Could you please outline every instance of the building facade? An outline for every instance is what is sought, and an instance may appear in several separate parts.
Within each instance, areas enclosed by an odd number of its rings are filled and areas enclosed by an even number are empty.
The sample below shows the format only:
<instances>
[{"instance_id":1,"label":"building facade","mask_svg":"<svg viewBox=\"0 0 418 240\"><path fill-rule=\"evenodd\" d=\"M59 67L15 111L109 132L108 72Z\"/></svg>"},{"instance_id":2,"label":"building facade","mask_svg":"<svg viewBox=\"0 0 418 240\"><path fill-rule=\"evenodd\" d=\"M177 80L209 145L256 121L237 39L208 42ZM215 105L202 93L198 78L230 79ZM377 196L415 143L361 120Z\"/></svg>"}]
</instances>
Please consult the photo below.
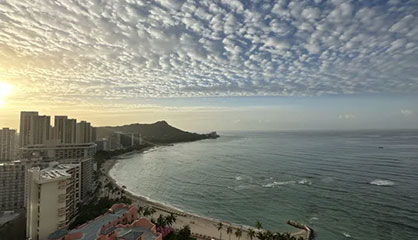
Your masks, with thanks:
<instances>
[{"instance_id":1,"label":"building facade","mask_svg":"<svg viewBox=\"0 0 418 240\"><path fill-rule=\"evenodd\" d=\"M78 143L88 143L93 142L93 137L92 139L93 132L93 128L92 128L90 123L85 121L81 121L80 123L77 123L77 133Z\"/></svg>"},{"instance_id":2,"label":"building facade","mask_svg":"<svg viewBox=\"0 0 418 240\"><path fill-rule=\"evenodd\" d=\"M50 116L39 116L37 112L21 112L20 121L19 143L20 147L24 147L28 145L32 145L45 144L48 140L52 139L52 129L50 123Z\"/></svg>"},{"instance_id":3,"label":"building facade","mask_svg":"<svg viewBox=\"0 0 418 240\"><path fill-rule=\"evenodd\" d=\"M114 240L118 239L135 240L162 240L162 234L156 231L155 225L147 218L138 218L137 208L133 206L129 206L122 204L115 204L110 208L108 212L70 231L64 230L55 231L49 235L48 240L68 240L66 239L77 240L87 239L96 240Z\"/></svg>"},{"instance_id":4,"label":"building facade","mask_svg":"<svg viewBox=\"0 0 418 240\"><path fill-rule=\"evenodd\" d=\"M76 143L77 139L77 124L76 119L70 119L69 120L67 116L55 116L54 119L54 139L61 143Z\"/></svg>"},{"instance_id":5,"label":"building facade","mask_svg":"<svg viewBox=\"0 0 418 240\"><path fill-rule=\"evenodd\" d=\"M0 129L0 163L3 162L16 160L18 152L18 146L17 135L16 130L11 129L7 128L2 128L4 129Z\"/></svg>"},{"instance_id":6,"label":"building facade","mask_svg":"<svg viewBox=\"0 0 418 240\"><path fill-rule=\"evenodd\" d=\"M27 165L19 161L13 161L11 162L6 162L0 163L0 211L19 210L25 208L25 197L24 193L25 187L25 173L27 169Z\"/></svg>"},{"instance_id":7,"label":"building facade","mask_svg":"<svg viewBox=\"0 0 418 240\"><path fill-rule=\"evenodd\" d=\"M27 222L26 231L27 239L34 240L38 240L47 239L50 233L67 227L74 217L76 213L76 205L79 201L76 196L79 191L76 185L79 181L75 177L77 173L79 174L80 169L79 165L60 165L56 164L41 170L38 166L28 170L27 175L27 192L28 198L26 207L27 213Z\"/></svg>"}]
</instances>

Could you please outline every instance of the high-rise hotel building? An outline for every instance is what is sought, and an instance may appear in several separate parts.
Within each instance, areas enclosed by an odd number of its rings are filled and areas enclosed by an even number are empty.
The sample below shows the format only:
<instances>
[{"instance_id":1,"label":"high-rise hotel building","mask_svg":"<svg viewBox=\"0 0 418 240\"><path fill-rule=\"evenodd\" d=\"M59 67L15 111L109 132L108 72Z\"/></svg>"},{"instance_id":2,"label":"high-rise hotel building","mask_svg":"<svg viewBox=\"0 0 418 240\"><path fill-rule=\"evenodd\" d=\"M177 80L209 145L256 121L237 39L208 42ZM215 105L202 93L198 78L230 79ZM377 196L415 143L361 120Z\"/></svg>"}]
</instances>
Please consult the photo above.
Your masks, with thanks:
<instances>
[{"instance_id":1,"label":"high-rise hotel building","mask_svg":"<svg viewBox=\"0 0 418 240\"><path fill-rule=\"evenodd\" d=\"M54 139L58 140L61 143L76 143L77 139L77 124L76 119L70 119L69 120L67 116L55 116L54 121Z\"/></svg>"},{"instance_id":2,"label":"high-rise hotel building","mask_svg":"<svg viewBox=\"0 0 418 240\"><path fill-rule=\"evenodd\" d=\"M18 151L18 140L16 132L17 131L12 129L6 128L2 128L4 129L0 129L0 163L3 162L11 161L16 160Z\"/></svg>"},{"instance_id":3,"label":"high-rise hotel building","mask_svg":"<svg viewBox=\"0 0 418 240\"><path fill-rule=\"evenodd\" d=\"M96 151L96 145L93 141L92 136L92 128L90 122L82 121L78 123L76 119L70 119L66 116L55 116L54 121L54 128L50 126L49 116L39 116L37 112L21 112L21 135L20 141L22 144L20 150L20 154L24 159L41 158L47 162L56 161L65 164L81 164L81 196L83 200L89 197L93 189L93 183L94 155ZM50 136L47 138L42 138L42 141L36 141L41 139L40 136Z\"/></svg>"},{"instance_id":4,"label":"high-rise hotel building","mask_svg":"<svg viewBox=\"0 0 418 240\"><path fill-rule=\"evenodd\" d=\"M27 228L26 232L27 238L32 240L47 239L49 234L59 229L63 229L67 227L75 217L77 204L80 202L80 179L76 176L81 173L79 164L54 164L49 167L41 170L38 166L28 170L27 182L27 193L28 197L27 206Z\"/></svg>"},{"instance_id":5,"label":"high-rise hotel building","mask_svg":"<svg viewBox=\"0 0 418 240\"><path fill-rule=\"evenodd\" d=\"M20 121L19 143L20 147L24 147L28 145L34 145L45 144L48 140L52 139L52 134L50 122L50 116L41 116L36 112L21 112Z\"/></svg>"}]
</instances>

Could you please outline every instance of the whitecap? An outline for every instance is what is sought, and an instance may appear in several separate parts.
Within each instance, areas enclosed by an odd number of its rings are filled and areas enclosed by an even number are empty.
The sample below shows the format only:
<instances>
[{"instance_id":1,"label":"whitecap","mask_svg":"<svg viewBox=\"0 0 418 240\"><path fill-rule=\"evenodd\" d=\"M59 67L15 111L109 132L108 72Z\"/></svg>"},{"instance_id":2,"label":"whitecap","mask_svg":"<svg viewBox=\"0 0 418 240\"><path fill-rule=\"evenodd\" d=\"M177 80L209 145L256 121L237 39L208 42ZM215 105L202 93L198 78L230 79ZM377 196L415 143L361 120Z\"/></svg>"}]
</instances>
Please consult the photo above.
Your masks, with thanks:
<instances>
[{"instance_id":1,"label":"whitecap","mask_svg":"<svg viewBox=\"0 0 418 240\"><path fill-rule=\"evenodd\" d=\"M275 181L271 183L268 183L261 186L268 188L269 188L273 187L277 185L279 186L284 185L294 184L297 182L295 181L285 181L279 182Z\"/></svg>"},{"instance_id":2,"label":"whitecap","mask_svg":"<svg viewBox=\"0 0 418 240\"><path fill-rule=\"evenodd\" d=\"M343 232L342 234L347 238L351 238L351 235L349 233Z\"/></svg>"},{"instance_id":3,"label":"whitecap","mask_svg":"<svg viewBox=\"0 0 418 240\"><path fill-rule=\"evenodd\" d=\"M395 185L395 183L389 180L376 179L376 180L371 181L369 184L380 186L391 186Z\"/></svg>"},{"instance_id":4,"label":"whitecap","mask_svg":"<svg viewBox=\"0 0 418 240\"><path fill-rule=\"evenodd\" d=\"M243 179L241 176L237 176L236 175L235 180L240 181Z\"/></svg>"},{"instance_id":5,"label":"whitecap","mask_svg":"<svg viewBox=\"0 0 418 240\"><path fill-rule=\"evenodd\" d=\"M307 185L312 185L312 182L306 179L302 179L298 181L298 184Z\"/></svg>"}]
</instances>

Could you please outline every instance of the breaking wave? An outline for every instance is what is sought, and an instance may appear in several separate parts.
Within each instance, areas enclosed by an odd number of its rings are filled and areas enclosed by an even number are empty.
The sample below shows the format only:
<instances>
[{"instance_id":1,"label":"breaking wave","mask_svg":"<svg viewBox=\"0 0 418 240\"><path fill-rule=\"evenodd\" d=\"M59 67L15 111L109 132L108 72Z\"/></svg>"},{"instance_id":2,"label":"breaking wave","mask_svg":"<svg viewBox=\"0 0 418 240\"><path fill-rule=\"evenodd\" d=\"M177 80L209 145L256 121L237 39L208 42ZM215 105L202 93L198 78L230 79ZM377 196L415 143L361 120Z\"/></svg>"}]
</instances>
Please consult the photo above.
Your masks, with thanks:
<instances>
[{"instance_id":1,"label":"breaking wave","mask_svg":"<svg viewBox=\"0 0 418 240\"><path fill-rule=\"evenodd\" d=\"M276 181L269 183L263 184L262 187L269 188L271 188L275 186L294 185L293 184L310 185L313 183L309 181L306 179L302 179L298 181Z\"/></svg>"},{"instance_id":2,"label":"breaking wave","mask_svg":"<svg viewBox=\"0 0 418 240\"><path fill-rule=\"evenodd\" d=\"M395 183L391 181L387 180L376 179L376 180L371 181L370 184L380 186L390 186L395 185Z\"/></svg>"}]
</instances>

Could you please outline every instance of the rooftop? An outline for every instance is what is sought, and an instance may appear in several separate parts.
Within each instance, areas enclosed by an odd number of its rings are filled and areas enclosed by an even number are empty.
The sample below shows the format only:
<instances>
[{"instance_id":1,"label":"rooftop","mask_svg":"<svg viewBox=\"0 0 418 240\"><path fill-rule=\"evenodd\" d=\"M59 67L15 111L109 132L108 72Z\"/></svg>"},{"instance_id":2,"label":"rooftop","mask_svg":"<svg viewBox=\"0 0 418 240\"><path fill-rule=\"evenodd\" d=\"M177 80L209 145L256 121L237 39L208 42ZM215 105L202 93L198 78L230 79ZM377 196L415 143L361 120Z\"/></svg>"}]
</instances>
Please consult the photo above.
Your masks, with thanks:
<instances>
[{"instance_id":1,"label":"rooftop","mask_svg":"<svg viewBox=\"0 0 418 240\"><path fill-rule=\"evenodd\" d=\"M81 236L80 240L89 240L96 239L98 235L98 233L102 227L102 226L107 224L112 221L120 217L124 214L130 209L127 208L118 208L120 209L116 209L114 213L108 213L101 216L84 225L83 225L79 228L74 229L70 231L70 234L79 232L82 233L82 238Z\"/></svg>"}]
</instances>

